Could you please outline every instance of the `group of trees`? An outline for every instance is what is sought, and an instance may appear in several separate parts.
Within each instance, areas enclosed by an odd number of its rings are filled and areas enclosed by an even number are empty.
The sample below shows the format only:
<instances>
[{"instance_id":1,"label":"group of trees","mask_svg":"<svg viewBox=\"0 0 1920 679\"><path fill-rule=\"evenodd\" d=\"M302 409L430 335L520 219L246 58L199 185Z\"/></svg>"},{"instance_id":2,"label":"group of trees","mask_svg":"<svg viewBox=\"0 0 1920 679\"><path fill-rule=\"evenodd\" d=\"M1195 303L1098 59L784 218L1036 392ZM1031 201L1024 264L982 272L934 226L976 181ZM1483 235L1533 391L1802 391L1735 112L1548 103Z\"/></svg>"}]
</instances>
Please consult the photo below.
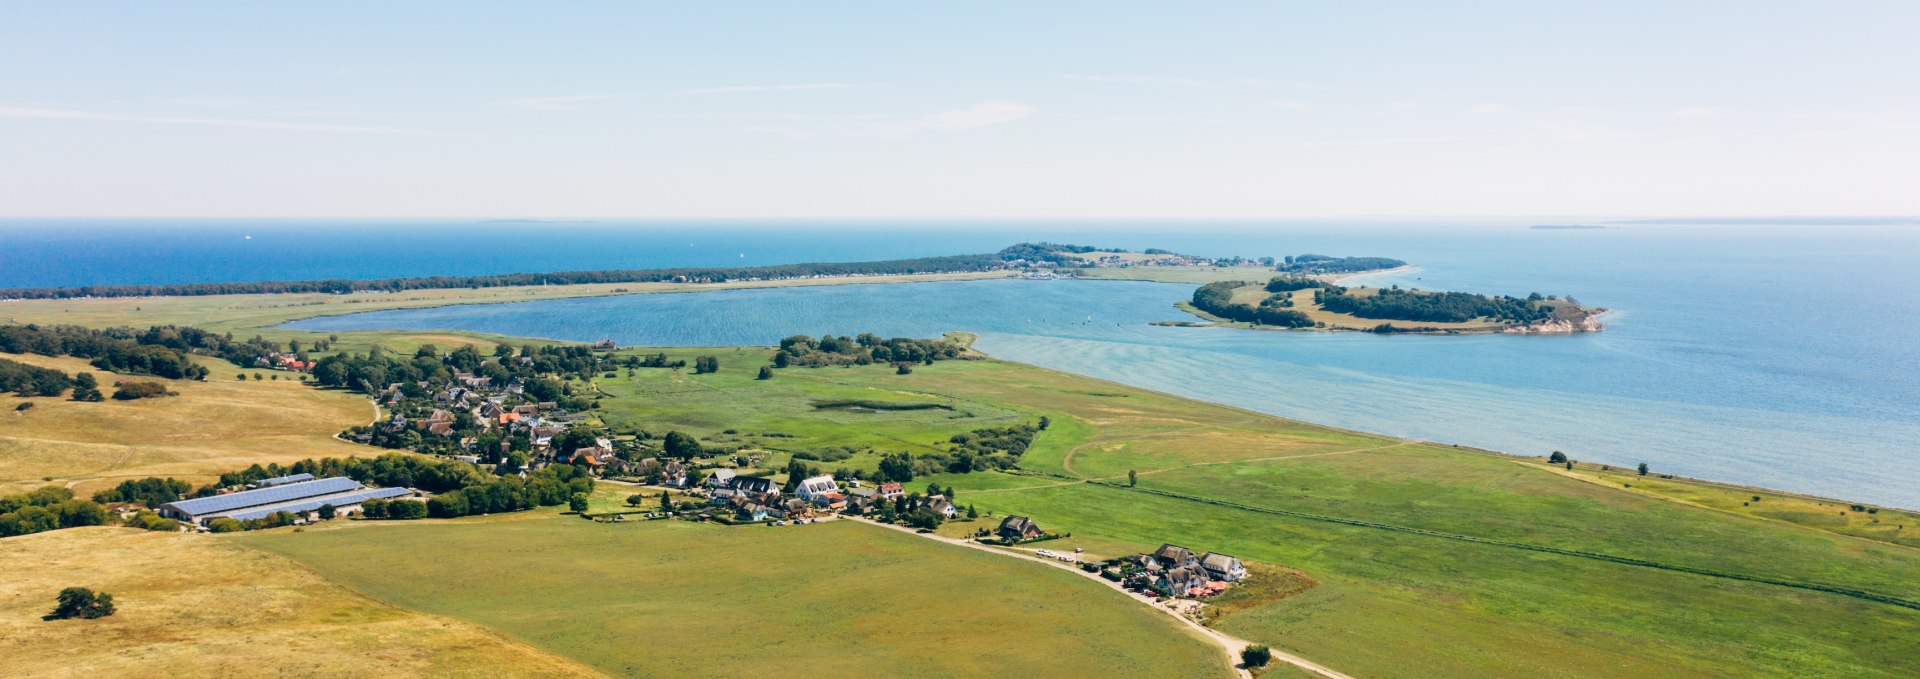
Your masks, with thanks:
<instances>
[{"instance_id":1,"label":"group of trees","mask_svg":"<svg viewBox=\"0 0 1920 679\"><path fill-rule=\"evenodd\" d=\"M71 356L90 359L93 366L99 369L126 374L145 374L174 379L205 379L208 370L188 360L188 353L201 353L220 357L240 365L251 365L257 357L277 349L278 345L258 338L237 343L231 337L194 328L175 326L153 326L144 331L123 327L100 330L71 325L29 325L0 326L0 353L28 353L51 356Z\"/></svg>"},{"instance_id":2,"label":"group of trees","mask_svg":"<svg viewBox=\"0 0 1920 679\"><path fill-rule=\"evenodd\" d=\"M82 587L69 587L64 589L57 595L55 608L48 617L52 619L93 619L113 615L116 610L112 595L107 593L96 593L90 589Z\"/></svg>"},{"instance_id":3,"label":"group of trees","mask_svg":"<svg viewBox=\"0 0 1920 679\"><path fill-rule=\"evenodd\" d=\"M1031 444L1034 437L1042 428L1036 425L1018 424L1005 427L980 429L952 436L948 441L952 444L946 461L946 471L955 473L1016 468L1019 459Z\"/></svg>"},{"instance_id":4,"label":"group of trees","mask_svg":"<svg viewBox=\"0 0 1920 679\"><path fill-rule=\"evenodd\" d=\"M22 397L36 396L41 397L51 397L60 395L73 387L74 382L66 373L56 370L0 358L0 392L12 392Z\"/></svg>"},{"instance_id":5,"label":"group of trees","mask_svg":"<svg viewBox=\"0 0 1920 679\"><path fill-rule=\"evenodd\" d=\"M847 365L931 363L960 357L966 351L959 344L945 339L921 339L900 337L883 339L872 333L862 333L856 337L825 335L817 339L802 334L782 339L772 364L775 368Z\"/></svg>"},{"instance_id":6,"label":"group of trees","mask_svg":"<svg viewBox=\"0 0 1920 679\"><path fill-rule=\"evenodd\" d=\"M537 506L552 506L566 503L574 493L591 494L594 483L589 467L554 463L523 478L517 475L492 477L480 483L441 493L426 502L429 517L444 518L530 509Z\"/></svg>"},{"instance_id":7,"label":"group of trees","mask_svg":"<svg viewBox=\"0 0 1920 679\"><path fill-rule=\"evenodd\" d=\"M1489 318L1508 323L1529 323L1546 320L1552 315L1552 306L1510 296L1495 297L1463 292L1432 292L1405 290L1395 287L1376 290L1374 294L1365 296L1350 294L1346 288L1331 286L1315 292L1315 300L1324 309L1363 318L1420 322L1464 322L1479 318Z\"/></svg>"},{"instance_id":8,"label":"group of trees","mask_svg":"<svg viewBox=\"0 0 1920 679\"><path fill-rule=\"evenodd\" d=\"M0 497L0 537L16 536L70 527L100 525L107 523L110 515L98 503L83 499L75 499L71 490L60 486L47 486L27 493Z\"/></svg>"},{"instance_id":9,"label":"group of trees","mask_svg":"<svg viewBox=\"0 0 1920 679\"><path fill-rule=\"evenodd\" d=\"M362 518L375 519L409 520L424 518L428 515L427 503L414 500L400 500L373 499L362 502L361 507Z\"/></svg>"},{"instance_id":10,"label":"group of trees","mask_svg":"<svg viewBox=\"0 0 1920 679\"><path fill-rule=\"evenodd\" d=\"M713 356L698 356L695 361L695 374L705 374L717 372L719 370L717 357Z\"/></svg>"},{"instance_id":11,"label":"group of trees","mask_svg":"<svg viewBox=\"0 0 1920 679\"><path fill-rule=\"evenodd\" d=\"M1312 327L1316 324L1304 313L1283 307L1280 300L1287 293L1280 293L1267 297L1258 307L1232 301L1234 290L1251 284L1242 282L1222 281L1204 285L1194 291L1190 302L1195 308L1217 317L1233 321L1283 327Z\"/></svg>"},{"instance_id":12,"label":"group of trees","mask_svg":"<svg viewBox=\"0 0 1920 679\"><path fill-rule=\"evenodd\" d=\"M1266 290L1271 293L1287 292L1305 289L1325 287L1326 283L1316 279L1299 275L1274 276L1265 286Z\"/></svg>"},{"instance_id":13,"label":"group of trees","mask_svg":"<svg viewBox=\"0 0 1920 679\"><path fill-rule=\"evenodd\" d=\"M166 384L153 381L129 381L120 384L113 395L115 400L133 400L177 395L177 393L170 390Z\"/></svg>"},{"instance_id":14,"label":"group of trees","mask_svg":"<svg viewBox=\"0 0 1920 679\"><path fill-rule=\"evenodd\" d=\"M149 477L142 479L122 481L114 487L96 492L92 497L95 502L106 504L125 502L139 504L151 508L156 508L164 504L193 496L193 486L187 482L172 478Z\"/></svg>"},{"instance_id":15,"label":"group of trees","mask_svg":"<svg viewBox=\"0 0 1920 679\"><path fill-rule=\"evenodd\" d=\"M1407 264L1402 260L1380 257L1335 257L1311 254L1285 257L1282 263L1275 267L1277 271L1299 274L1326 274L1349 273L1396 268Z\"/></svg>"}]
</instances>

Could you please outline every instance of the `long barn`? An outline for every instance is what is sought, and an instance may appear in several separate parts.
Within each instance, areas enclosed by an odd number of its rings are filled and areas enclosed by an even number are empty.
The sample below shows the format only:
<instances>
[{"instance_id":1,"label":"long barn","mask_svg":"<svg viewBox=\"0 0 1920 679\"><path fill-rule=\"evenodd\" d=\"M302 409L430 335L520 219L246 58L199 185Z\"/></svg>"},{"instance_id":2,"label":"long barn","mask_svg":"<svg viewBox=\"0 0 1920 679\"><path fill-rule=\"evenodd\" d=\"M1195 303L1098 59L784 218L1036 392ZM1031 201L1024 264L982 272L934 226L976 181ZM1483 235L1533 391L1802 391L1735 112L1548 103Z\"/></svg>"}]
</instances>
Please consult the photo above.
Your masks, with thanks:
<instances>
[{"instance_id":1,"label":"long barn","mask_svg":"<svg viewBox=\"0 0 1920 679\"><path fill-rule=\"evenodd\" d=\"M202 525L216 518L232 518L238 520L260 519L282 511L300 515L330 504L341 514L357 512L361 503L370 499L390 499L412 495L407 488L371 488L346 477L330 477L311 480L287 482L251 490L200 498L182 500L162 505L158 512L163 516Z\"/></svg>"}]
</instances>

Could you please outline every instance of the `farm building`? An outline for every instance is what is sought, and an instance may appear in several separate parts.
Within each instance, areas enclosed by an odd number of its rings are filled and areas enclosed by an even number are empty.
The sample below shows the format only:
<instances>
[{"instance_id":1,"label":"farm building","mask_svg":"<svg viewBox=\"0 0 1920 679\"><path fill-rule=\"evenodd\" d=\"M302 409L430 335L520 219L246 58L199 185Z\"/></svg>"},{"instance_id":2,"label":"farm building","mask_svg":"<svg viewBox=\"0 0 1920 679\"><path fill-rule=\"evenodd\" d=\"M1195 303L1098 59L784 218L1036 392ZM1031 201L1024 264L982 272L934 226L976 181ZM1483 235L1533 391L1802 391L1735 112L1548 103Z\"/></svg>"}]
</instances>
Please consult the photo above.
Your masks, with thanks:
<instances>
[{"instance_id":1,"label":"farm building","mask_svg":"<svg viewBox=\"0 0 1920 679\"><path fill-rule=\"evenodd\" d=\"M316 510L325 505L331 505L341 514L357 512L361 502L371 499L390 499L412 495L406 488L370 488L345 476L288 482L256 489L207 497L181 500L162 505L158 512L163 516L202 525L215 518L233 518L237 520L260 519L281 511L299 514Z\"/></svg>"},{"instance_id":2,"label":"farm building","mask_svg":"<svg viewBox=\"0 0 1920 679\"><path fill-rule=\"evenodd\" d=\"M253 484L254 487L260 488L283 485L293 483L313 480L317 477L309 473L301 473L290 475L263 479Z\"/></svg>"}]
</instances>

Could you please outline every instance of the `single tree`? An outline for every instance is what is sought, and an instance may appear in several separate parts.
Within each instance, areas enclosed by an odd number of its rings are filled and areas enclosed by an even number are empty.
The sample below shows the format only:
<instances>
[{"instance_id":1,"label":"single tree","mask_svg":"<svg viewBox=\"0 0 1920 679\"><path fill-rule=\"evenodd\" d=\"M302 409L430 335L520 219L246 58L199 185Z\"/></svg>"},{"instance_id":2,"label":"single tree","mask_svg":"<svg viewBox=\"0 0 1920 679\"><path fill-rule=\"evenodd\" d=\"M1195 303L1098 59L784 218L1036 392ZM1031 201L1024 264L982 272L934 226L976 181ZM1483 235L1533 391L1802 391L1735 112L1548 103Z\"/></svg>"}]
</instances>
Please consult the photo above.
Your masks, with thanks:
<instances>
[{"instance_id":1,"label":"single tree","mask_svg":"<svg viewBox=\"0 0 1920 679\"><path fill-rule=\"evenodd\" d=\"M1128 473L1129 487L1137 486L1137 471L1130 469Z\"/></svg>"},{"instance_id":2,"label":"single tree","mask_svg":"<svg viewBox=\"0 0 1920 679\"><path fill-rule=\"evenodd\" d=\"M903 362L897 365L896 372L897 375L905 375L910 374L913 372L911 364Z\"/></svg>"},{"instance_id":3,"label":"single tree","mask_svg":"<svg viewBox=\"0 0 1920 679\"><path fill-rule=\"evenodd\" d=\"M1562 451L1553 451L1549 457L1549 463L1559 464L1567 462L1568 460L1567 456Z\"/></svg>"},{"instance_id":4,"label":"single tree","mask_svg":"<svg viewBox=\"0 0 1920 679\"><path fill-rule=\"evenodd\" d=\"M1647 463L1643 462L1638 464L1638 475L1643 476L1648 475L1649 467Z\"/></svg>"},{"instance_id":5,"label":"single tree","mask_svg":"<svg viewBox=\"0 0 1920 679\"><path fill-rule=\"evenodd\" d=\"M569 498L569 509L575 513L584 512L588 509L588 499L585 493L576 492L571 494Z\"/></svg>"},{"instance_id":6,"label":"single tree","mask_svg":"<svg viewBox=\"0 0 1920 679\"><path fill-rule=\"evenodd\" d=\"M662 511L669 513L674 511L673 505L668 493L666 491L662 491L659 497L661 505Z\"/></svg>"},{"instance_id":7,"label":"single tree","mask_svg":"<svg viewBox=\"0 0 1920 679\"><path fill-rule=\"evenodd\" d=\"M317 509L317 513L320 519L325 520L330 520L334 519L337 513L337 509L331 504L324 504Z\"/></svg>"},{"instance_id":8,"label":"single tree","mask_svg":"<svg viewBox=\"0 0 1920 679\"><path fill-rule=\"evenodd\" d=\"M85 587L69 587L62 590L57 596L57 605L49 617L55 619L68 619L72 618L93 619L111 615L116 611L111 594L97 593Z\"/></svg>"},{"instance_id":9,"label":"single tree","mask_svg":"<svg viewBox=\"0 0 1920 679\"><path fill-rule=\"evenodd\" d=\"M626 497L626 502L628 505L637 507L644 502L646 498L643 494L633 494Z\"/></svg>"},{"instance_id":10,"label":"single tree","mask_svg":"<svg viewBox=\"0 0 1920 679\"><path fill-rule=\"evenodd\" d=\"M770 380L773 376L773 371L771 366L762 365L759 369L757 379L760 380Z\"/></svg>"},{"instance_id":11,"label":"single tree","mask_svg":"<svg viewBox=\"0 0 1920 679\"><path fill-rule=\"evenodd\" d=\"M1249 645L1241 651L1241 657L1245 665L1250 668L1266 666L1271 661L1272 655L1270 649L1263 645Z\"/></svg>"}]
</instances>

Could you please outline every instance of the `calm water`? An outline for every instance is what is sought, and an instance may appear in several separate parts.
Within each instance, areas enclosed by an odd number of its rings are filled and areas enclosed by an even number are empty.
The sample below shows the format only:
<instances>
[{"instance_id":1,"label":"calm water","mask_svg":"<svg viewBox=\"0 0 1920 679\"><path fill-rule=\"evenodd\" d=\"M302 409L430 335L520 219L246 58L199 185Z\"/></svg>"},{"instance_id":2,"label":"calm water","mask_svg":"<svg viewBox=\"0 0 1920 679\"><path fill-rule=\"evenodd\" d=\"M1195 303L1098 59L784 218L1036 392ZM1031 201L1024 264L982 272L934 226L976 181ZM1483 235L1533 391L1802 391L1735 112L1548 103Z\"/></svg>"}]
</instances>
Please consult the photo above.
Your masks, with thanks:
<instances>
[{"instance_id":1,"label":"calm water","mask_svg":"<svg viewBox=\"0 0 1920 679\"><path fill-rule=\"evenodd\" d=\"M1920 342L1920 236L1909 231L1860 228L1637 227L1597 231L1539 232L1522 228L1393 223L1316 231L1302 228L1188 233L1043 234L1056 239L1171 248L1208 254L1320 252L1393 256L1416 262L1419 269L1369 281L1419 287L1519 293L1573 293L1584 302L1616 309L1606 333L1566 337L1407 337L1155 327L1147 323L1185 317L1170 305L1188 296L1191 286L1129 282L1008 280L701 293L697 304L684 295L637 296L371 313L301 322L311 329L448 328L586 341L609 337L630 344L704 345L769 344L786 334L854 333L930 336L953 329L979 332L983 349L997 356L1291 417L1365 430L1526 453L1565 450L1579 458L1629 465L1644 461L1664 471L1906 506L1920 506Z\"/></svg>"}]
</instances>

